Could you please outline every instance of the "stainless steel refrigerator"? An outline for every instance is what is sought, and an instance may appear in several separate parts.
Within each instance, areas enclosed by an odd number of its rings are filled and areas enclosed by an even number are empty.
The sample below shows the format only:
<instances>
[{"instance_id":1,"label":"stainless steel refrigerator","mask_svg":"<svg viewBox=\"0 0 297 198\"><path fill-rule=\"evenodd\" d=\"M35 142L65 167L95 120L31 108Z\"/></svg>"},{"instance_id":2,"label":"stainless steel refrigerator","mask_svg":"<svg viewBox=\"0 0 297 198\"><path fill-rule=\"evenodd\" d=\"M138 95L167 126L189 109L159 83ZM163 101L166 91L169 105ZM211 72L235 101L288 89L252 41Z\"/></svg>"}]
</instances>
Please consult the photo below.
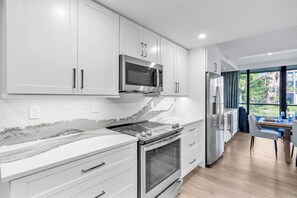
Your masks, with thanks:
<instances>
[{"instance_id":1,"label":"stainless steel refrigerator","mask_svg":"<svg viewBox=\"0 0 297 198\"><path fill-rule=\"evenodd\" d=\"M223 77L215 73L210 72L206 72L206 167L212 165L224 152L224 138L223 115L224 107L223 92L223 88L224 86L223 81Z\"/></svg>"}]
</instances>

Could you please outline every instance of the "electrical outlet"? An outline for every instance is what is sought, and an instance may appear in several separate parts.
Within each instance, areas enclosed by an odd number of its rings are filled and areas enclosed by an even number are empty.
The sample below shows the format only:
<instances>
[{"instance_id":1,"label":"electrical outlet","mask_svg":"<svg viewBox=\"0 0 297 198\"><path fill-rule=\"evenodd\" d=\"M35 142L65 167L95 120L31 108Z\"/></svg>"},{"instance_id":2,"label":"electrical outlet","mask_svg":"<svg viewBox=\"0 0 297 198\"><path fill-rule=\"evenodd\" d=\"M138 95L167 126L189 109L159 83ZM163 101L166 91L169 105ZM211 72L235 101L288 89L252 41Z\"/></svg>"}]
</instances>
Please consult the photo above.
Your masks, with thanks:
<instances>
[{"instance_id":1,"label":"electrical outlet","mask_svg":"<svg viewBox=\"0 0 297 198\"><path fill-rule=\"evenodd\" d=\"M93 113L98 113L99 111L99 104L98 103L94 103L93 106Z\"/></svg>"},{"instance_id":2,"label":"electrical outlet","mask_svg":"<svg viewBox=\"0 0 297 198\"><path fill-rule=\"evenodd\" d=\"M40 117L40 111L39 106L30 106L29 118L32 119L39 119Z\"/></svg>"},{"instance_id":3,"label":"electrical outlet","mask_svg":"<svg viewBox=\"0 0 297 198\"><path fill-rule=\"evenodd\" d=\"M151 108L152 110L155 106L154 102L152 100L151 104Z\"/></svg>"}]
</instances>

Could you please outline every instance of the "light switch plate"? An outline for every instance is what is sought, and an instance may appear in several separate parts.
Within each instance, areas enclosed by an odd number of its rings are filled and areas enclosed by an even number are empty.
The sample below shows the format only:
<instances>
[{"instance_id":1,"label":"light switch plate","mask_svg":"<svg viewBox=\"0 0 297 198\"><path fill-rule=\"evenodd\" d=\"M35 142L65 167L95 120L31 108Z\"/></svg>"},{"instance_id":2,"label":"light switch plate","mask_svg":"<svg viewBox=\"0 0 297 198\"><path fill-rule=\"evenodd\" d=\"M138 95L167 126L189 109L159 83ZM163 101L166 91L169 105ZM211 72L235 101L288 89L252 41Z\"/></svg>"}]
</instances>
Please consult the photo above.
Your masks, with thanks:
<instances>
[{"instance_id":1,"label":"light switch plate","mask_svg":"<svg viewBox=\"0 0 297 198\"><path fill-rule=\"evenodd\" d=\"M152 110L155 106L154 102L151 102L151 108Z\"/></svg>"},{"instance_id":2,"label":"light switch plate","mask_svg":"<svg viewBox=\"0 0 297 198\"><path fill-rule=\"evenodd\" d=\"M99 104L98 103L94 103L93 106L93 113L99 113Z\"/></svg>"},{"instance_id":3,"label":"light switch plate","mask_svg":"<svg viewBox=\"0 0 297 198\"><path fill-rule=\"evenodd\" d=\"M30 106L29 118L32 119L39 119L40 117L40 111L39 106Z\"/></svg>"}]
</instances>

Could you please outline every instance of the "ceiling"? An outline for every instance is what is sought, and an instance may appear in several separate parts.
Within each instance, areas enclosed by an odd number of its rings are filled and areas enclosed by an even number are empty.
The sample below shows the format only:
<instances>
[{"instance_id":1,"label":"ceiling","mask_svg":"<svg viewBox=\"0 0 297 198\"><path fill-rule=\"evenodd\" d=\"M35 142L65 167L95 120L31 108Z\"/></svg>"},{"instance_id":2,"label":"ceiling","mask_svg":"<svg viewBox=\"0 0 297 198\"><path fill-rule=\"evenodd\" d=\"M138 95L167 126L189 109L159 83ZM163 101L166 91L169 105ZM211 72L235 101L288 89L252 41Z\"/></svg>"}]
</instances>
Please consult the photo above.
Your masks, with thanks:
<instances>
[{"instance_id":1,"label":"ceiling","mask_svg":"<svg viewBox=\"0 0 297 198\"><path fill-rule=\"evenodd\" d=\"M248 69L268 67L277 66L297 64L297 26L292 27L266 33L258 34L258 35L236 40L215 44L220 48L221 52L225 55L227 59L231 61L239 67L239 69Z\"/></svg>"},{"instance_id":2,"label":"ceiling","mask_svg":"<svg viewBox=\"0 0 297 198\"><path fill-rule=\"evenodd\" d=\"M272 31L297 25L297 1L293 0L202 0L114 0L96 0L101 4L140 24L173 41L189 49L198 47L246 37ZM208 36L203 40L197 38L199 33L204 33Z\"/></svg>"}]
</instances>

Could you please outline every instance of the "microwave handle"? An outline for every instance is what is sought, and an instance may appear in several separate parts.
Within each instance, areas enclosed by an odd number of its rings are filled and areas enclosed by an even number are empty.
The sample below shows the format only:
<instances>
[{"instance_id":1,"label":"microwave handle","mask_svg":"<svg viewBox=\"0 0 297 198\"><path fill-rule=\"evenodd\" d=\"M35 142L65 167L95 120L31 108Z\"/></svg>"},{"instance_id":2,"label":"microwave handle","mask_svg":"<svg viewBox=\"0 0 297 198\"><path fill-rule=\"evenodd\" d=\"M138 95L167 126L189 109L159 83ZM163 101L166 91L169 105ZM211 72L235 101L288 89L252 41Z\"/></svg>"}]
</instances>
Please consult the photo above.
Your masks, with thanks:
<instances>
[{"instance_id":1,"label":"microwave handle","mask_svg":"<svg viewBox=\"0 0 297 198\"><path fill-rule=\"evenodd\" d=\"M160 76L159 69L157 69L157 87L160 87Z\"/></svg>"}]
</instances>

